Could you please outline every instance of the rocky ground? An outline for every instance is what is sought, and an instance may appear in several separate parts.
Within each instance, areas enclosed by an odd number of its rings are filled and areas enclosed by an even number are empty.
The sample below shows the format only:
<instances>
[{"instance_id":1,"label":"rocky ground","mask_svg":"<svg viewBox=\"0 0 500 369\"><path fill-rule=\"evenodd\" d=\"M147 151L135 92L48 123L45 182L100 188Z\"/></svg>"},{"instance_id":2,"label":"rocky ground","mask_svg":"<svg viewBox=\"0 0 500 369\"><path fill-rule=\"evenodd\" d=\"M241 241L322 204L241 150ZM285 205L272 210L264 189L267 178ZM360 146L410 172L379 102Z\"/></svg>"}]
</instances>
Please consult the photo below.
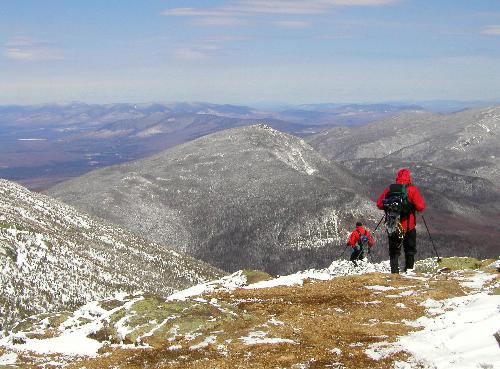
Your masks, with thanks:
<instances>
[{"instance_id":1,"label":"rocky ground","mask_svg":"<svg viewBox=\"0 0 500 369\"><path fill-rule=\"evenodd\" d=\"M37 316L21 322L10 335L0 340L0 368L202 368L482 368L498 368L498 345L494 335L499 327L493 325L498 312L500 278L497 261L462 258L450 258L438 263L432 259L419 262L416 274L392 275L387 272L387 262L379 264L364 263L356 270L348 261L335 261L328 269L307 271L275 278L261 272L241 271L217 281L199 285L172 295L167 300L151 295L118 295L114 298L90 303L74 312Z\"/></svg>"}]
</instances>

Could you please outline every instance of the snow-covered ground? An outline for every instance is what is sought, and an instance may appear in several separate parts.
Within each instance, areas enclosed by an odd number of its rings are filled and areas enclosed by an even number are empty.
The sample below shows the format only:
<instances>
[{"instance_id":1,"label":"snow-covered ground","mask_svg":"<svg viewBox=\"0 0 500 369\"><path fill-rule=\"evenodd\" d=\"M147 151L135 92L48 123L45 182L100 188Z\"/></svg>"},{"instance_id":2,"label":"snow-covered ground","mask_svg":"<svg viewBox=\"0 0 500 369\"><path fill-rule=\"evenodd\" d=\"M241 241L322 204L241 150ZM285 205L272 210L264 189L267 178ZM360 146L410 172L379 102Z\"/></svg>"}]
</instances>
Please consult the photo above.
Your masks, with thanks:
<instances>
[{"instance_id":1,"label":"snow-covered ground","mask_svg":"<svg viewBox=\"0 0 500 369\"><path fill-rule=\"evenodd\" d=\"M412 362L400 362L396 364L398 369L411 369L415 368L424 369L500 369L500 343L495 336L500 330L500 295L494 295L482 290L485 283L494 279L494 275L479 272L462 284L470 288L474 288L478 291L470 295L448 299L440 301L428 300L423 303L431 317L424 316L409 324L424 328L421 330L399 338L397 344L379 343L373 344L366 352L369 357L377 360L403 350L413 354ZM499 287L497 285L489 288Z\"/></svg>"},{"instance_id":2,"label":"snow-covered ground","mask_svg":"<svg viewBox=\"0 0 500 369\"><path fill-rule=\"evenodd\" d=\"M337 277L351 275L358 275L375 272L390 273L389 261L384 261L377 264L373 264L366 261L359 261L356 268L351 261L343 260L335 260L328 268L319 270L313 269L299 272L284 276L279 276L271 280L258 282L253 284L247 285L247 281L242 271L239 271L215 281L201 284L173 294L168 297L169 301L178 300L184 300L190 297L221 290L229 291L239 287L247 289L253 289L270 288L280 286L285 286L302 285L305 279L328 280Z\"/></svg>"},{"instance_id":3,"label":"snow-covered ground","mask_svg":"<svg viewBox=\"0 0 500 369\"><path fill-rule=\"evenodd\" d=\"M416 321L425 329L400 338L398 343L400 347L413 354L414 358L429 368L446 369L468 369L472 368L489 369L495 369L500 368L500 345L495 338L494 334L500 330L500 296L483 293L460 297L438 302L436 304L444 313L433 318L423 317Z\"/></svg>"},{"instance_id":4,"label":"snow-covered ground","mask_svg":"<svg viewBox=\"0 0 500 369\"><path fill-rule=\"evenodd\" d=\"M495 278L494 274L477 271L467 278L451 272L450 276L459 280L464 287L473 289L472 294L440 301L428 299L421 304L427 309L427 315L406 324L423 329L400 338L396 343L381 342L373 344L364 352L375 361L404 350L412 355L411 362L397 362L395 368L404 369L416 368L423 369L500 369L500 344L494 336L500 329L500 295L489 294L489 289L498 288L499 284L485 288L485 284L490 282ZM20 335L12 335L0 340L0 346L12 350L0 358L0 364L14 364L21 352L26 350L41 354L57 354L80 356L96 356L102 344L87 337L92 333L96 332L112 314L120 309L127 310L134 303L141 300L141 296L131 296L125 305L108 311L103 309L95 302L87 304L78 310L59 327L61 334L57 337L45 339L29 339ZM302 285L306 279L327 280L341 276L362 274L372 272L390 273L388 261L377 264L361 262L359 267L354 267L351 262L343 260L333 261L329 268L321 270L309 270L248 285L244 271L239 271L229 276L175 293L168 297L167 301L184 301L190 299L197 301L205 301L201 294L222 291L232 291L237 288L252 289L259 289L283 286ZM274 337L267 337L265 332L255 331L239 338L245 345L286 343L299 344L295 341ZM394 293L397 288L374 284L365 288L384 294ZM212 343L213 339L209 336L203 341L192 349L199 349ZM119 329L126 331L126 319L124 319ZM268 323L280 325L285 323L275 320ZM115 299L125 301L123 295L116 295ZM80 317L91 322L82 325ZM406 308L405 304L398 303L402 309ZM403 276L412 279L413 275ZM25 342L20 344L19 339Z\"/></svg>"},{"instance_id":5,"label":"snow-covered ground","mask_svg":"<svg viewBox=\"0 0 500 369\"><path fill-rule=\"evenodd\" d=\"M30 351L39 354L60 354L72 356L86 356L95 357L102 346L102 344L94 339L88 338L89 335L98 331L103 326L103 322L108 319L115 312L121 308L113 309L109 311L102 309L97 301L93 301L84 305L73 313L66 321L62 323L59 329L61 332L60 336L44 339L32 339L28 338L23 334L14 334L6 337L0 340L0 346L7 347L19 351ZM130 305L141 300L143 297L136 297L126 304ZM114 299L120 300L124 295L119 293L114 296ZM79 323L81 319L87 320L90 322L83 325Z\"/></svg>"},{"instance_id":6,"label":"snow-covered ground","mask_svg":"<svg viewBox=\"0 0 500 369\"><path fill-rule=\"evenodd\" d=\"M106 311L98 307L97 300L83 306L75 312L67 321L62 324L63 330L58 337L43 339L30 339L18 334L9 336L0 340L0 345L18 351L30 351L40 354L59 354L79 356L96 356L102 344L88 337L88 335L99 330L103 326L102 322L109 318L116 310ZM319 270L312 269L281 277L248 285L243 270L213 281L199 284L190 288L176 292L168 297L167 301L184 300L197 297L205 293L210 293L218 291L231 291L237 288L258 289L280 286L302 285L305 279L328 280L340 276L364 274L371 272L377 272L388 273L390 269L387 261L376 265L361 260L356 268L350 261L342 260L336 260L327 269ZM247 344L282 342L274 338L252 336L242 340ZM90 323L83 325L77 325L79 318L91 319ZM123 297L118 294L114 297L119 299ZM20 339L25 343L17 343Z\"/></svg>"}]
</instances>

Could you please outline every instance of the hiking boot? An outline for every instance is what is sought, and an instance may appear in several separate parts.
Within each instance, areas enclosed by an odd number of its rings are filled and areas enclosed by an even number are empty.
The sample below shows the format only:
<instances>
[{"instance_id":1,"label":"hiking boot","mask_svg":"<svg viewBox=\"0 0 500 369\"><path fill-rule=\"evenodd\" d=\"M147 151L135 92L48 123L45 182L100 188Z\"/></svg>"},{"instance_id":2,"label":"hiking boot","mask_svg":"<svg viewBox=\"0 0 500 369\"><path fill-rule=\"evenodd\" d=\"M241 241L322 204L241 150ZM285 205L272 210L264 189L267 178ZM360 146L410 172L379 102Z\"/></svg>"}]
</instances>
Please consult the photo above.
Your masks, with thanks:
<instances>
[{"instance_id":1,"label":"hiking boot","mask_svg":"<svg viewBox=\"0 0 500 369\"><path fill-rule=\"evenodd\" d=\"M414 270L415 269L406 269L405 274L408 276L415 276L416 274Z\"/></svg>"},{"instance_id":2,"label":"hiking boot","mask_svg":"<svg viewBox=\"0 0 500 369\"><path fill-rule=\"evenodd\" d=\"M396 274L400 273L399 272L399 262L398 257L391 257L390 259L390 263L391 273Z\"/></svg>"},{"instance_id":3,"label":"hiking boot","mask_svg":"<svg viewBox=\"0 0 500 369\"><path fill-rule=\"evenodd\" d=\"M414 255L410 254L411 255L405 254L405 271L409 270L414 268Z\"/></svg>"}]
</instances>

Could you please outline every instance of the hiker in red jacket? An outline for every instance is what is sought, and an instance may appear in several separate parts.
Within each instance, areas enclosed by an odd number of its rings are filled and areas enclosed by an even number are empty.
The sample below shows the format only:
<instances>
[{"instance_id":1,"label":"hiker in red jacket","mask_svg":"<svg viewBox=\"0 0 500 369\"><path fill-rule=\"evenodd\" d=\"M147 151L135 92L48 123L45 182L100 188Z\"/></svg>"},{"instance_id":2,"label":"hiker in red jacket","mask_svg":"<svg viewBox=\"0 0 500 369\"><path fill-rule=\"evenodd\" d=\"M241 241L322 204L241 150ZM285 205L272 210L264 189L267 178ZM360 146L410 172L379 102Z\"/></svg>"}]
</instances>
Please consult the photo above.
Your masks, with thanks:
<instances>
[{"instance_id":1,"label":"hiker in red jacket","mask_svg":"<svg viewBox=\"0 0 500 369\"><path fill-rule=\"evenodd\" d=\"M372 237L369 231L364 228L361 222L356 222L356 228L351 234L347 243L352 249L350 260L357 266L357 260L362 260L364 257L364 246L370 246L370 251L373 246L374 242Z\"/></svg>"},{"instance_id":2,"label":"hiker in red jacket","mask_svg":"<svg viewBox=\"0 0 500 369\"><path fill-rule=\"evenodd\" d=\"M397 174L396 183L389 186L379 197L377 201L377 207L382 210L386 210L386 226L388 217L387 204L393 194L401 193L406 194L406 208L399 212L396 227L396 231L392 234L388 229L389 239L389 250L391 273L399 273L399 257L401 253L401 247L403 247L405 255L405 271L413 269L416 250L416 220L415 211L422 212L425 210L425 203L419 192L418 188L412 185L410 171L407 169L401 169ZM405 198L404 194L401 198Z\"/></svg>"}]
</instances>

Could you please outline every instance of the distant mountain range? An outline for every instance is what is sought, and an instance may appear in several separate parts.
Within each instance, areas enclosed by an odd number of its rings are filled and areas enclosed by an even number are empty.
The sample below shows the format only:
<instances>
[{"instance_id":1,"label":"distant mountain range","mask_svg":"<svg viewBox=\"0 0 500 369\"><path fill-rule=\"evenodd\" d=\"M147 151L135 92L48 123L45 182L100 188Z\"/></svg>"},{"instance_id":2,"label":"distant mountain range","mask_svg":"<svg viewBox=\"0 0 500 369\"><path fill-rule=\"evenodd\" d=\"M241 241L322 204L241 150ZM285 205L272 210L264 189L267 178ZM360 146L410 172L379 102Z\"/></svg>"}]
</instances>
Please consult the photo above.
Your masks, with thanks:
<instances>
[{"instance_id":1,"label":"distant mountain range","mask_svg":"<svg viewBox=\"0 0 500 369\"><path fill-rule=\"evenodd\" d=\"M44 195L34 193L12 182L0 180L0 284L2 291L0 298L0 332L8 330L13 324L30 315L74 308L93 299L109 297L120 291L131 293L141 291L166 296L173 292L222 275L221 271L197 260L140 238L111 224L91 217Z\"/></svg>"},{"instance_id":2,"label":"distant mountain range","mask_svg":"<svg viewBox=\"0 0 500 369\"><path fill-rule=\"evenodd\" d=\"M35 190L42 190L66 179L78 176L94 169L149 156L171 147L217 131L264 122L276 129L302 137L323 131L339 125L359 125L406 111L422 110L418 106L397 104L346 105L334 104L303 105L280 111L265 111L243 106L196 103L156 104L122 104L94 105L74 103L65 105L17 106L0 106L0 177L17 181Z\"/></svg>"},{"instance_id":3,"label":"distant mountain range","mask_svg":"<svg viewBox=\"0 0 500 369\"><path fill-rule=\"evenodd\" d=\"M173 118L171 127L152 118L108 123L105 130L97 127L81 132L89 146L102 135L113 135L124 130L130 143L143 144L140 137L158 137L157 151L171 137L192 133L188 142L136 161L104 168L61 184L46 192L70 204L129 229L142 237L173 247L228 271L251 267L279 274L322 265L340 255L339 251L355 221L361 218L372 228L381 215L372 202L386 185L392 182L398 168L410 167L428 203L427 215L432 234L444 255L460 254L478 257L494 256L500 234L498 216L500 212L498 123L500 108L476 109L448 115L406 110L388 119L358 127L338 127L307 137L312 147L300 139L262 124L232 128L235 118L212 115L217 106L200 104L181 104L175 108L184 111ZM159 112L174 108L162 105L130 106L116 105L112 114L131 114L135 111ZM422 257L432 255L431 244L419 218L419 252ZM223 114L261 114L243 107L222 106ZM376 256L385 255L385 238L380 230L378 236L382 242ZM223 131L192 140L196 132L206 134L212 130ZM118 149L137 153L132 146L122 146ZM318 108L326 110L335 108L327 105ZM163 132L158 135L152 127Z\"/></svg>"},{"instance_id":4,"label":"distant mountain range","mask_svg":"<svg viewBox=\"0 0 500 369\"><path fill-rule=\"evenodd\" d=\"M316 266L324 266L339 255L355 221L361 218L372 224L380 214L368 200L367 191L360 180L342 166L324 159L302 140L264 125L254 126L225 130L176 147L145 159L94 171L83 176L63 183L49 190L49 194L90 213L111 221L148 238L169 245L227 271L249 268L260 269L276 275Z\"/></svg>"},{"instance_id":5,"label":"distant mountain range","mask_svg":"<svg viewBox=\"0 0 500 369\"><path fill-rule=\"evenodd\" d=\"M422 187L429 205L428 214L433 231L447 248L450 243L462 253L483 257L493 255L498 246L497 240L500 235L500 107L470 110L448 115L437 115L429 113L404 114L358 128L339 127L308 138L310 144L327 157L343 164L362 177L370 187L376 189L370 194L374 199L385 185L394 181L396 171L402 167L409 167L414 174L414 183Z\"/></svg>"}]
</instances>

